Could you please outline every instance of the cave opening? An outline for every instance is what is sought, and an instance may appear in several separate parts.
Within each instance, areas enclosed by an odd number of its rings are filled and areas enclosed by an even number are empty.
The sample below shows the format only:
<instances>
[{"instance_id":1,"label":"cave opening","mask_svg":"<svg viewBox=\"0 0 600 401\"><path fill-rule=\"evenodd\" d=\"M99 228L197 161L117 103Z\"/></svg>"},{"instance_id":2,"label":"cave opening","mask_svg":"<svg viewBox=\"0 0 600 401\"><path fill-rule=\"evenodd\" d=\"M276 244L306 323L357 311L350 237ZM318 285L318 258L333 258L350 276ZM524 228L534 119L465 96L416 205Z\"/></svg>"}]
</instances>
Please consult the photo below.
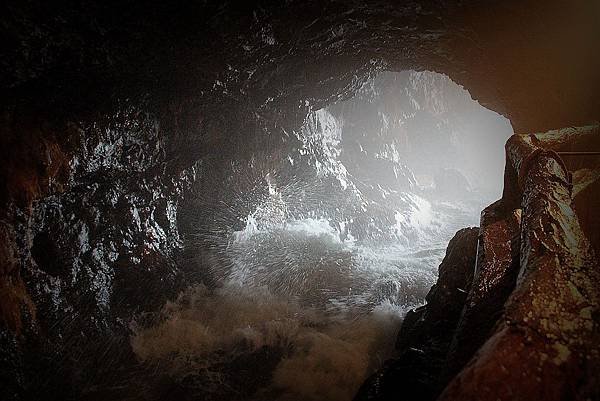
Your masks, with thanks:
<instances>
[{"instance_id":1,"label":"cave opening","mask_svg":"<svg viewBox=\"0 0 600 401\"><path fill-rule=\"evenodd\" d=\"M366 80L352 96L308 113L301 126L291 132L281 131L281 140L273 140L274 132L259 132L260 151L224 161L226 186L210 199L201 187L187 204L190 233L186 251L201 275L193 277L197 282L167 304L157 322L136 328L132 340L133 351L142 363L159 364L175 381L186 377L188 390L220 399L286 399L351 400L363 381L393 355L398 328L406 311L424 303L427 292L435 282L448 242L459 228L478 225L480 210L500 196L504 164L503 144L513 131L507 119L479 105L468 92L444 75L426 71L382 72Z\"/></svg>"}]
</instances>

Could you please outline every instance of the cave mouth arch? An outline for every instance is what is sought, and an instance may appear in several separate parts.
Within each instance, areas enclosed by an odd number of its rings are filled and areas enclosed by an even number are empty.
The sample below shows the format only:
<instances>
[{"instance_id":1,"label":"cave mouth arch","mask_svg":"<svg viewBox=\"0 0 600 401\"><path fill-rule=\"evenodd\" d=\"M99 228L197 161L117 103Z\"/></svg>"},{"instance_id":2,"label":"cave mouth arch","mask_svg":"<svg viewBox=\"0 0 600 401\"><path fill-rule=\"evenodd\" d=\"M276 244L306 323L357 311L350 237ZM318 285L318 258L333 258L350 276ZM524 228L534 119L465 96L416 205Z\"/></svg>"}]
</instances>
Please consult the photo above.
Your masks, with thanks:
<instances>
[{"instance_id":1,"label":"cave mouth arch","mask_svg":"<svg viewBox=\"0 0 600 401\"><path fill-rule=\"evenodd\" d=\"M219 383L224 382L247 397L313 399L350 400L366 377L392 355L396 336L404 312L423 303L427 292L436 280L438 267L451 237L458 229L478 224L479 210L501 195L504 142L512 133L509 121L472 100L468 92L443 75L429 71L383 72L366 81L352 97L309 112L299 129L283 133L280 141L273 140L271 131L256 134L265 136L253 139L260 151L227 160L226 186L217 199L196 198L188 208L199 211L194 218L191 249L196 249L204 284L190 287L167 310L158 325L138 330L131 341L136 354L143 362L161 361L175 377L196 376L204 390L228 399ZM231 371L238 372L241 378L231 379ZM197 365L201 364L206 371L198 374Z\"/></svg>"}]
</instances>

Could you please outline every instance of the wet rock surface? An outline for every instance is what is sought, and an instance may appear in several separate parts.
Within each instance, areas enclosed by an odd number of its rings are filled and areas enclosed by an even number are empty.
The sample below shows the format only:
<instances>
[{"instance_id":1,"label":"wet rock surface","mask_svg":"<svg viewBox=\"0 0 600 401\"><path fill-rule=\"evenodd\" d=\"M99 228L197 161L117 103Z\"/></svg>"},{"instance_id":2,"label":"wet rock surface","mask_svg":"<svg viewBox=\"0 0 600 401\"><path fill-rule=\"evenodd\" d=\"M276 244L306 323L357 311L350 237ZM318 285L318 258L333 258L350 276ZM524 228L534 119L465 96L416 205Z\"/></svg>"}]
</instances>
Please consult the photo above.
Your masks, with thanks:
<instances>
[{"instance_id":1,"label":"wet rock surface","mask_svg":"<svg viewBox=\"0 0 600 401\"><path fill-rule=\"evenodd\" d=\"M573 208L579 203L573 199L573 187L589 185L583 176L570 174L557 153L537 147L545 145L552 149L562 149L582 143L597 142L597 138L590 134L596 128L583 127L528 136L515 134L507 143L507 167L503 199L491 205L482 212L477 251L477 263L469 293L457 306L461 309L449 331L432 331L423 336L422 330L440 319L427 320L429 304L408 314L398 335L399 348L415 342L422 346L430 339L444 339L434 344L445 344L443 362L439 363L434 352L415 352L402 354L369 380L357 395L357 399L393 399L407 388L419 389L418 393L408 395L417 399L461 400L502 399L530 399L535 398L584 400L598 398L597 318L599 289L598 260L580 224L590 217L585 213L579 216ZM437 286L446 281L441 272Z\"/></svg>"},{"instance_id":2,"label":"wet rock surface","mask_svg":"<svg viewBox=\"0 0 600 401\"><path fill-rule=\"evenodd\" d=\"M564 165L554 153L536 151L535 146L523 152L513 151L522 137L513 137L506 149L513 149L512 158L529 159L522 186L522 218L520 252L520 268L516 287L505 305L505 313L492 335L467 366L447 387L440 399L480 399L484 397L514 398L519 399L533 398L585 400L598 398L598 321L599 293L598 261L582 231L577 217L572 208L570 185ZM511 366L520 366L522 370L507 369Z\"/></svg>"},{"instance_id":3,"label":"wet rock surface","mask_svg":"<svg viewBox=\"0 0 600 401\"><path fill-rule=\"evenodd\" d=\"M116 90L140 94L149 91L172 98L184 95L196 99L209 92L222 92L228 100L260 104L263 117L277 118L284 110L278 102L288 97L297 109L306 100L312 103L330 102L355 83L358 74L384 63L394 70L427 69L445 73L461 84L468 84L470 92L486 106L509 116L518 132L529 132L586 123L595 119L599 99L596 91L598 59L595 50L597 5L592 3L567 5L557 0L543 6L534 1L490 4L473 1L404 2L400 5L382 0L340 2L334 1L286 2L254 1L239 5L234 2L218 3L199 1L176 5L163 2L100 2L89 0L75 5L59 1L50 5L7 1L3 27L7 55L2 62L2 87L12 94L44 95L42 104L67 102L76 110L90 110L91 105L106 104L107 98L101 96ZM570 62L581 57L587 57L585 63ZM553 93L564 93L560 101ZM556 43L541 47L540 43Z\"/></svg>"},{"instance_id":4,"label":"wet rock surface","mask_svg":"<svg viewBox=\"0 0 600 401\"><path fill-rule=\"evenodd\" d=\"M502 201L498 201L483 210L481 215L477 257L473 282L454 333L442 373L442 378L447 381L456 375L467 363L490 336L495 325L501 317L504 311L504 304L515 287L519 268L520 221L521 215L520 208L508 213Z\"/></svg>"},{"instance_id":5,"label":"wet rock surface","mask_svg":"<svg viewBox=\"0 0 600 401\"><path fill-rule=\"evenodd\" d=\"M435 400L446 384L442 376L451 342L472 284L477 250L478 227L460 230L449 243L445 257L439 267L439 278L426 297L427 304L408 313L401 326L396 346L398 356L386 362L381 371L370 377L356 395L355 400L381 400L394 399L400 394L406 400Z\"/></svg>"},{"instance_id":6,"label":"wet rock surface","mask_svg":"<svg viewBox=\"0 0 600 401\"><path fill-rule=\"evenodd\" d=\"M163 158L164 146L160 131L154 119L130 109L90 124L82 123L72 129L71 141L76 142L67 162L59 160L64 171L62 180L51 174L46 188L38 184L34 189L46 192L44 198L24 200L25 208L9 202L5 218L11 220L12 254L6 260L16 267L6 273L14 276L3 288L10 295L3 299L3 308L14 302L18 311L8 323L17 330L4 332L2 352L8 366L19 367L16 371L7 370L3 398L47 397L46 392L61 386L71 389L73 397L104 375L112 378L116 366L127 363L128 323L133 314L157 308L181 287L181 274L176 267L175 258L182 245L176 222L178 204L197 173L197 165L181 170L175 178L165 176L167 167ZM47 158L50 172L56 160L48 153Z\"/></svg>"}]
</instances>

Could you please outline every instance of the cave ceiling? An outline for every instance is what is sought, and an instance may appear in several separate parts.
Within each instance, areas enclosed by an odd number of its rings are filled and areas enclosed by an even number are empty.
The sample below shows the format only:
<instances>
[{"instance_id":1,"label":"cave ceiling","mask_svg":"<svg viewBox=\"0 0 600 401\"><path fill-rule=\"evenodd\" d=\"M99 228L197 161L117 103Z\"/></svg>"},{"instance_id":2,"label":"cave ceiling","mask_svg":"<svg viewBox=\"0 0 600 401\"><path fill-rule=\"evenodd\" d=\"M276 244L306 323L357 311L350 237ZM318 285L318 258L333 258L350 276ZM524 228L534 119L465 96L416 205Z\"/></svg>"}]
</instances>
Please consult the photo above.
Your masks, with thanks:
<instances>
[{"instance_id":1,"label":"cave ceiling","mask_svg":"<svg viewBox=\"0 0 600 401\"><path fill-rule=\"evenodd\" d=\"M2 28L5 53L0 63L2 96L8 108L24 104L68 116L114 106L116 99L146 98L162 110L178 105L202 105L203 109L253 108L269 120L304 118L307 106L314 108L350 95L366 77L380 70L431 70L444 73L468 89L481 104L508 117L517 132L528 132L588 123L597 120L600 102L599 80L600 62L600 6L597 2L479 1L277 1L225 2L193 1L188 3L123 1L96 2L91 0L74 3L64 1L43 3L14 1L6 3L8 17Z\"/></svg>"}]
</instances>

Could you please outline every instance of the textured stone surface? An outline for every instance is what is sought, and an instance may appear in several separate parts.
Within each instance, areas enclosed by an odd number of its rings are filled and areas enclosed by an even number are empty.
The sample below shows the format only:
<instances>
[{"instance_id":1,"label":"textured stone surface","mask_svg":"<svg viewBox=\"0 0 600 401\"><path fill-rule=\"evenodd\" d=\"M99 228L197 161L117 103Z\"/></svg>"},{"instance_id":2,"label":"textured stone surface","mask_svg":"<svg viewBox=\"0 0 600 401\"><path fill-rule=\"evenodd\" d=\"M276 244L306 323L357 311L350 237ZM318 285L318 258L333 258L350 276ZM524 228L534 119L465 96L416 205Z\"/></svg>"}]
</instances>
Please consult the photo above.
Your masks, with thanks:
<instances>
[{"instance_id":1,"label":"textured stone surface","mask_svg":"<svg viewBox=\"0 0 600 401\"><path fill-rule=\"evenodd\" d=\"M483 210L481 216L476 268L472 285L456 328L443 371L443 377L448 380L455 376L489 337L495 324L502 315L504 304L514 289L519 268L519 244L521 211L518 209L511 212L506 210L501 200Z\"/></svg>"},{"instance_id":2,"label":"textured stone surface","mask_svg":"<svg viewBox=\"0 0 600 401\"><path fill-rule=\"evenodd\" d=\"M176 222L178 205L198 170L196 165L166 174L168 167L164 158L164 139L155 119L130 108L115 115L102 117L92 123L68 124L70 148L68 153L60 153L56 144L45 144L39 151L44 158L41 168L27 172L29 178L7 182L6 201L1 232L5 240L2 273L8 278L2 281L2 315L8 331L3 334L2 358L16 371L6 370L2 398L43 397L54 388L64 386L72 389L74 397L89 384L98 380L93 372L109 377L127 354L127 325L132 314L154 309L176 293L182 278L173 260L183 245ZM5 134L18 138L21 119L13 115L13 123L6 126ZM4 164L9 175L20 167ZM118 356L104 357L119 347ZM30 157L20 163L35 163ZM34 144L35 139L26 135Z\"/></svg>"},{"instance_id":3,"label":"textured stone surface","mask_svg":"<svg viewBox=\"0 0 600 401\"><path fill-rule=\"evenodd\" d=\"M520 246L520 269L516 287L506 304L506 310L493 334L470 362L444 391L439 400L463 399L468 400L491 399L509 400L541 399L559 400L564 399L582 400L597 399L600 368L598 317L600 302L600 276L597 259L582 231L577 216L572 208L570 183L563 165L551 154L539 153L529 161L523 184L521 241Z\"/></svg>"},{"instance_id":4,"label":"textured stone surface","mask_svg":"<svg viewBox=\"0 0 600 401\"><path fill-rule=\"evenodd\" d=\"M458 304L445 304L446 310L462 309L452 326L439 326L444 319L430 313L432 296L448 277L441 274L438 283L429 294L427 305L407 314L398 338L399 348L410 347L398 359L391 361L364 385L356 399L395 399L399 394L410 399L467 400L495 400L562 399L585 400L597 399L600 362L598 327L600 280L598 261L581 223L588 224L593 212L577 213L574 208L579 191L593 190L595 164L569 161L569 166L592 167L576 174L569 173L557 153L536 147L543 144L558 151L597 143L596 127L584 127L527 136L515 135L507 142L507 164L503 199L491 205L482 212L477 253L477 266L468 296ZM444 360L439 362L440 351L430 345L442 346ZM591 208L584 198L579 201L580 208ZM441 297L445 302L456 302L460 300Z\"/></svg>"},{"instance_id":5,"label":"textured stone surface","mask_svg":"<svg viewBox=\"0 0 600 401\"><path fill-rule=\"evenodd\" d=\"M464 304L471 287L475 266L478 228L468 228L459 231L449 243L445 257L439 267L439 278L426 297L427 304L407 314L402 324L396 345L398 356L387 362L383 368L367 380L356 396L354 400L382 400L395 399L400 393L405 400L433 400L441 391L445 385L440 376L446 360L446 356Z\"/></svg>"},{"instance_id":6,"label":"textured stone surface","mask_svg":"<svg viewBox=\"0 0 600 401\"><path fill-rule=\"evenodd\" d=\"M194 1L178 5L162 2L127 2L86 0L75 5L65 2L32 5L10 0L6 5L4 30L7 56L2 61L2 86L12 94L44 90L46 101L69 101L80 109L90 110L78 100L83 98L96 104L106 102L97 94L114 91L145 92L149 90L160 95L201 97L203 92L225 92L228 99L242 102L253 100L262 105L263 117L278 118L282 100L293 97L296 107L306 99L312 104L333 99L356 78L356 72L383 64L397 70L412 68L433 70L445 73L468 88L476 99L486 106L508 116L518 132L530 132L587 123L597 118L599 99L597 89L600 58L595 51L598 43L597 4L593 2L566 3L559 1L540 3L536 1L481 2L477 1L394 2L384 1L288 1L284 2L252 1L243 4Z\"/></svg>"}]
</instances>

